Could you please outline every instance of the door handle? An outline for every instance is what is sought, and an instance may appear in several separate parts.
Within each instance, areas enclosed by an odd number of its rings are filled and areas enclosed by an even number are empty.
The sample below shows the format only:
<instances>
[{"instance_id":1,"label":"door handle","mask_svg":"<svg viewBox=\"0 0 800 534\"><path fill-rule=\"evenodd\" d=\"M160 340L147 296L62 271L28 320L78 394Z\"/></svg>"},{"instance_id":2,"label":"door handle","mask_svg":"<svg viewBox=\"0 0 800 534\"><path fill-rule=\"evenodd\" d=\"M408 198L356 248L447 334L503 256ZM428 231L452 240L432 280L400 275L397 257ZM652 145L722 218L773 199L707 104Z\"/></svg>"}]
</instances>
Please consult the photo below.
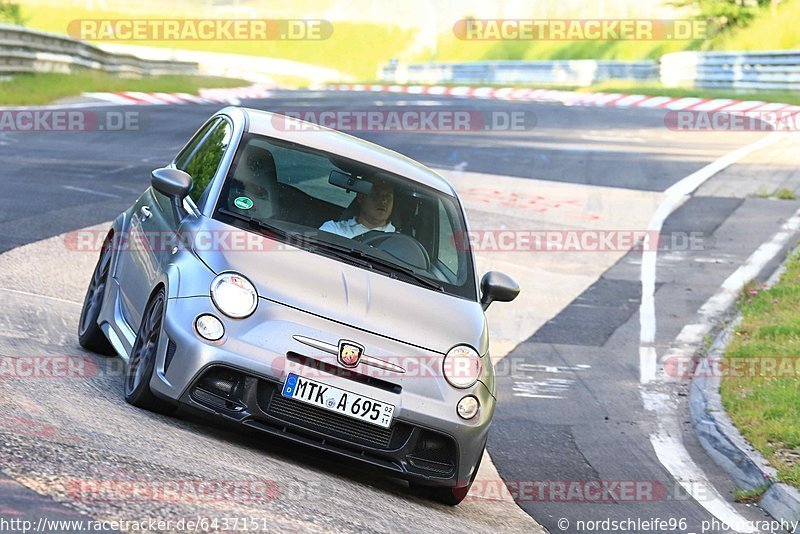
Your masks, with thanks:
<instances>
[{"instance_id":1,"label":"door handle","mask_svg":"<svg viewBox=\"0 0 800 534\"><path fill-rule=\"evenodd\" d=\"M151 217L152 213L151 209L147 206L143 206L140 210L140 219L141 221L145 221Z\"/></svg>"}]
</instances>

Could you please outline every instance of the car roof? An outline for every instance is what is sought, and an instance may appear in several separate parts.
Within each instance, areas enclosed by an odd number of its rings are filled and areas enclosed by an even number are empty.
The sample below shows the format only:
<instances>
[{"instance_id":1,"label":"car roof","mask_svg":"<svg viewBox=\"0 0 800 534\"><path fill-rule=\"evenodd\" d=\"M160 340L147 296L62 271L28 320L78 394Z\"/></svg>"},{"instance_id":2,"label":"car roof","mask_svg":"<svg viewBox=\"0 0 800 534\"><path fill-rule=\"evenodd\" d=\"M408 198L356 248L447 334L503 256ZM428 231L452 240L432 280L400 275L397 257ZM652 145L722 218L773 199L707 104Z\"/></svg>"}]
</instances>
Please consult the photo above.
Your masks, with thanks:
<instances>
[{"instance_id":1,"label":"car roof","mask_svg":"<svg viewBox=\"0 0 800 534\"><path fill-rule=\"evenodd\" d=\"M396 152L348 134L291 117L293 128L282 127L285 115L250 108L236 107L244 112L248 119L247 132L296 143L310 148L319 150L372 166L417 182L452 196L456 196L455 190L445 178L414 160Z\"/></svg>"}]
</instances>

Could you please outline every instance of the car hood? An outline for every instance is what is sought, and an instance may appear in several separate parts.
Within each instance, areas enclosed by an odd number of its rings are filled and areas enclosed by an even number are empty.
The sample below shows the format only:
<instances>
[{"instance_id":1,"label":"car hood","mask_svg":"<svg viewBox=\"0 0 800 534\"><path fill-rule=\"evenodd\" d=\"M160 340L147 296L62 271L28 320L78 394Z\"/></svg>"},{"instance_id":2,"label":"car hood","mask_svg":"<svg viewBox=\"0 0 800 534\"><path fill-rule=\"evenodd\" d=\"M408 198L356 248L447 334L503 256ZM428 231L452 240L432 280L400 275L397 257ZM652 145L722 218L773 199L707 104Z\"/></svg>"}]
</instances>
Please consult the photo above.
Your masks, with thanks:
<instances>
[{"instance_id":1,"label":"car hood","mask_svg":"<svg viewBox=\"0 0 800 534\"><path fill-rule=\"evenodd\" d=\"M245 238L236 243L211 247L195 247L195 253L216 274L228 271L236 271L246 276L256 287L260 297L391 339L443 354L456 344L469 344L483 355L488 349L485 315L479 303L428 289L301 249L247 231ZM231 232L232 226L207 218L203 227L214 235ZM237 229L236 234L245 232Z\"/></svg>"}]
</instances>

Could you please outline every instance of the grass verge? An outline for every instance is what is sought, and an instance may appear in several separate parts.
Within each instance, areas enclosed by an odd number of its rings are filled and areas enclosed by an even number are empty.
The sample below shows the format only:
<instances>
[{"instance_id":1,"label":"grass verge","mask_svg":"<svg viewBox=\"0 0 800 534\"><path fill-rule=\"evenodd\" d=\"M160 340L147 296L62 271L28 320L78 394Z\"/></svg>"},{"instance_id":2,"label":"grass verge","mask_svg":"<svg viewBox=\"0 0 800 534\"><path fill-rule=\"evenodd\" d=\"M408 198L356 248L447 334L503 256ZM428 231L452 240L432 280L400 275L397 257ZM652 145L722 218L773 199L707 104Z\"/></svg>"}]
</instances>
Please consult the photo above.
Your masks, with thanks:
<instances>
[{"instance_id":1,"label":"grass verge","mask_svg":"<svg viewBox=\"0 0 800 534\"><path fill-rule=\"evenodd\" d=\"M219 88L248 86L249 82L236 79L200 76L169 75L138 78L125 78L101 72L84 71L70 74L42 73L16 75L5 81L0 81L0 105L34 105L47 104L63 98L79 95L84 92L108 92L129 91L152 92L181 92L196 94L200 88Z\"/></svg>"},{"instance_id":2,"label":"grass verge","mask_svg":"<svg viewBox=\"0 0 800 534\"><path fill-rule=\"evenodd\" d=\"M709 35L705 38L681 40L574 40L466 41L457 39L451 31L438 36L437 51L429 60L444 61L573 59L641 60L646 59L656 59L667 53L698 50L718 50L722 51L741 50L779 50L800 48L800 34L795 21L800 20L800 0L784 0L778 4L762 7L748 26ZM607 14L566 13L560 10L556 18L574 19L613 18ZM688 14L676 10L674 18L689 18ZM596 4L586 3L585 9L597 8ZM638 18L628 13L624 18Z\"/></svg>"},{"instance_id":3,"label":"grass verge","mask_svg":"<svg viewBox=\"0 0 800 534\"><path fill-rule=\"evenodd\" d=\"M328 39L290 40L264 40L254 39L232 40L188 40L174 41L152 40L119 41L118 44L131 44L135 45L280 58L335 69L358 79L374 77L379 67L408 48L414 37L414 31L387 24L336 21L334 25L333 33ZM85 19L174 19L211 18L232 19L243 18L276 19L272 6L259 6L253 3L247 7L247 11L235 12L229 5L213 6L208 1L204 7L199 6L189 14L185 5L165 3L159 10L149 10L144 6L137 8L136 3L115 2L110 10L91 9L73 3L55 2L51 4L41 3L23 6L23 16L27 18L27 27L66 35L70 21ZM286 18L305 18L304 13L325 12L318 7L304 12L298 5L295 16Z\"/></svg>"},{"instance_id":4,"label":"grass verge","mask_svg":"<svg viewBox=\"0 0 800 534\"><path fill-rule=\"evenodd\" d=\"M757 504L765 492L769 489L770 485L766 484L751 490L745 490L738 487L734 489L733 496L735 502L747 504Z\"/></svg>"},{"instance_id":5,"label":"grass verge","mask_svg":"<svg viewBox=\"0 0 800 534\"><path fill-rule=\"evenodd\" d=\"M800 252L789 259L786 270L776 285L767 290L753 284L745 288L740 303L743 319L726 351L721 388L723 404L735 425L754 448L764 455L777 470L781 481L800 488L800 383L800 276Z\"/></svg>"}]
</instances>

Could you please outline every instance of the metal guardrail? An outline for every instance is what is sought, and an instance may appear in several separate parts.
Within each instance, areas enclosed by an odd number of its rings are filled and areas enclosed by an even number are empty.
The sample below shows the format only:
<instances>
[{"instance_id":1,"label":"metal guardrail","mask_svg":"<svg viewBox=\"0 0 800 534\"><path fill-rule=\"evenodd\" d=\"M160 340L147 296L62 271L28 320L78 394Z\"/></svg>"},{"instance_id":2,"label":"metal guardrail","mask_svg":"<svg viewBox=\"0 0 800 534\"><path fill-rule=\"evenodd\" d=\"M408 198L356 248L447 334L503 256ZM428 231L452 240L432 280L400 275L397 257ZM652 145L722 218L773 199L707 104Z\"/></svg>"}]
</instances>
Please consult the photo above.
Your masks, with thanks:
<instances>
[{"instance_id":1,"label":"metal guardrail","mask_svg":"<svg viewBox=\"0 0 800 534\"><path fill-rule=\"evenodd\" d=\"M382 81L390 83L433 84L447 83L462 84L533 84L586 86L608 80L621 80L654 81L658 79L658 64L654 61L641 61L633 62L590 60L565 60L561 61L501 61L458 63L427 63L408 66L392 63L384 67L379 74Z\"/></svg>"},{"instance_id":2,"label":"metal guardrail","mask_svg":"<svg viewBox=\"0 0 800 534\"><path fill-rule=\"evenodd\" d=\"M800 49L787 51L741 52L683 52L668 54L662 57L660 63L660 80L667 87L708 87L754 89L800 89Z\"/></svg>"},{"instance_id":3,"label":"metal guardrail","mask_svg":"<svg viewBox=\"0 0 800 534\"><path fill-rule=\"evenodd\" d=\"M74 70L89 69L134 76L168 74L195 74L198 70L198 64L190 62L145 60L132 55L110 53L88 43L67 37L13 25L0 24L0 73L10 74L38 72L51 72L68 73Z\"/></svg>"},{"instance_id":4,"label":"metal guardrail","mask_svg":"<svg viewBox=\"0 0 800 534\"><path fill-rule=\"evenodd\" d=\"M383 82L405 84L525 84L587 86L607 80L634 81L661 81L666 87L709 87L743 89L800 89L800 50L757 52L681 52L664 55L659 61L638 61L634 62L582 60L562 61L502 61L459 63L429 63L406 65L391 63L382 68L378 75Z\"/></svg>"}]
</instances>

